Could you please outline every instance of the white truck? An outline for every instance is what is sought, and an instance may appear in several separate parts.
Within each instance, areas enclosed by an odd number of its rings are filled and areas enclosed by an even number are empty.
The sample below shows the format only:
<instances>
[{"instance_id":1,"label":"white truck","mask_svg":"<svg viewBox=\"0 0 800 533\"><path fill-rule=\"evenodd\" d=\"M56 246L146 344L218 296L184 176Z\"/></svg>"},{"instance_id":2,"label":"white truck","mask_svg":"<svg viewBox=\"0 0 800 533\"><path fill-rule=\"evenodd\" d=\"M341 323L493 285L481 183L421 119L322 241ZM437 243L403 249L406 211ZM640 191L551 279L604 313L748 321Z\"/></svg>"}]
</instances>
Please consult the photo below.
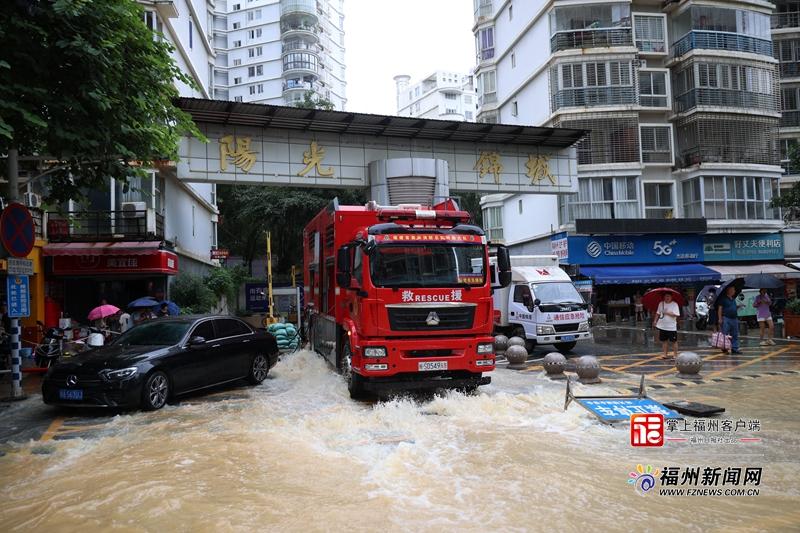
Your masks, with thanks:
<instances>
[{"instance_id":1,"label":"white truck","mask_svg":"<svg viewBox=\"0 0 800 533\"><path fill-rule=\"evenodd\" d=\"M558 257L554 255L537 256L511 256L512 282L508 287L494 290L495 324L496 330L508 336L518 336L526 339L526 347L530 353L536 345L552 345L559 351L568 351L574 348L579 340L591 340L588 305L575 287L567 273L558 267Z\"/></svg>"}]
</instances>

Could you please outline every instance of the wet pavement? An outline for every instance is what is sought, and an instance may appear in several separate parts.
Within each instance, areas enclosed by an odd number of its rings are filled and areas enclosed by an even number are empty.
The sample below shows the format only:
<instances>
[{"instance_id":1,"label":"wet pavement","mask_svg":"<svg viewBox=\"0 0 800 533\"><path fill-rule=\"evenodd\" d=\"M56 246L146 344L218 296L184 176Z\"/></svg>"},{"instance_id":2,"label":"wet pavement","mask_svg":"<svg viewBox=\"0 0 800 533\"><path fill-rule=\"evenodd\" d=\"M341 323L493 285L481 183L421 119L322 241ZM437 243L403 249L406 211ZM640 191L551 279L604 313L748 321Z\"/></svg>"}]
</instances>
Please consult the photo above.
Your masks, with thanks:
<instances>
[{"instance_id":1,"label":"wet pavement","mask_svg":"<svg viewBox=\"0 0 800 533\"><path fill-rule=\"evenodd\" d=\"M659 359L658 347L637 342L634 331L597 329L595 342L579 345L569 360L588 353L600 357L602 384L576 386L576 394L629 394L644 373L650 397L662 402L685 399L726 407L719 419L744 422L734 441L722 444L691 442L692 432L659 448L631 448L627 426L605 426L575 402L564 412L565 383L547 380L538 360L550 350L538 348L523 371L498 366L491 383L472 396L453 392L434 397L405 397L378 403L351 402L343 382L319 357L305 351L282 358L265 383L257 387L235 386L192 396L155 413L61 410L43 406L30 379L26 401L0 404L0 506L4 531L106 529L175 531L264 529L326 531L348 528L359 531L534 530L585 531L588 524L599 530L796 531L800 518L800 467L795 455L800 446L800 418L795 410L800 398L800 346L789 343L764 348L748 341L741 356L724 356L705 344L705 335L680 340L706 359L699 380L678 379L670 362ZM636 494L625 481L638 464L666 467L762 467L758 496L694 498Z\"/></svg>"}]
</instances>

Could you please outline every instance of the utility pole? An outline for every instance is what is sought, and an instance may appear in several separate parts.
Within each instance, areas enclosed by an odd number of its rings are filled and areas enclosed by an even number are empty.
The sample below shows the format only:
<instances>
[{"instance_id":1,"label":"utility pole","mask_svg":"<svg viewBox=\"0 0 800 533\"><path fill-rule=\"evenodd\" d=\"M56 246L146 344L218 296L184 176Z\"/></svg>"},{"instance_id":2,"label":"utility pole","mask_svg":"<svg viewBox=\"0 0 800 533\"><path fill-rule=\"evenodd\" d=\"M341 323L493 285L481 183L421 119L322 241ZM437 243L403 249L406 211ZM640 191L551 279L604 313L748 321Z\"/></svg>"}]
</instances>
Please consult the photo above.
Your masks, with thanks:
<instances>
[{"instance_id":1,"label":"utility pole","mask_svg":"<svg viewBox=\"0 0 800 533\"><path fill-rule=\"evenodd\" d=\"M20 335L19 318L13 317L10 321L10 330L8 333L10 337L11 361L12 387L12 398L16 399L20 399L24 398L22 387L22 379L20 349ZM18 148L14 147L9 147L7 161L8 169L8 203L18 202L19 196Z\"/></svg>"}]
</instances>

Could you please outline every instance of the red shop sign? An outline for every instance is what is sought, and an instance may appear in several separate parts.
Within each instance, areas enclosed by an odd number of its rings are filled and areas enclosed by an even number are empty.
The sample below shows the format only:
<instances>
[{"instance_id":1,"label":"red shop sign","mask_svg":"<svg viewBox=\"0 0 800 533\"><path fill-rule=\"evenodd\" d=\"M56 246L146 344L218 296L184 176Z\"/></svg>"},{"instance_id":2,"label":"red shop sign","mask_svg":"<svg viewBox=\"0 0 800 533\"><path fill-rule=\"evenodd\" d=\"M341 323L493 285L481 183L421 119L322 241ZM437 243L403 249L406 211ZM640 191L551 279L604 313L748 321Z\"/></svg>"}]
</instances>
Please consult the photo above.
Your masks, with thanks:
<instances>
[{"instance_id":1,"label":"red shop sign","mask_svg":"<svg viewBox=\"0 0 800 533\"><path fill-rule=\"evenodd\" d=\"M159 274L176 275L178 270L178 259L175 253L163 250L158 250L151 254L143 255L75 255L53 256L53 275L86 275L109 274Z\"/></svg>"}]
</instances>

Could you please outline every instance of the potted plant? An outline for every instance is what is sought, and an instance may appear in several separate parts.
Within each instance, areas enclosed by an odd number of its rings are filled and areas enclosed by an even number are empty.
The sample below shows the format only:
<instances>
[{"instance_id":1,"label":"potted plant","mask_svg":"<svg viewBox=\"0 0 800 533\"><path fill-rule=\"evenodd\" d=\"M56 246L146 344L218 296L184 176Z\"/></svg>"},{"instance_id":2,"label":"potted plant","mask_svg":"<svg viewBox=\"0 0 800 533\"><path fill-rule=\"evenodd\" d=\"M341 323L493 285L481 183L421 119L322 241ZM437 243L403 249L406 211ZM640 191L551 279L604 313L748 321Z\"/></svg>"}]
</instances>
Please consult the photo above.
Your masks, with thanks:
<instances>
[{"instance_id":1,"label":"potted plant","mask_svg":"<svg viewBox=\"0 0 800 533\"><path fill-rule=\"evenodd\" d=\"M784 324L784 336L789 337L800 337L800 298L795 297L787 301L783 316Z\"/></svg>"}]
</instances>

